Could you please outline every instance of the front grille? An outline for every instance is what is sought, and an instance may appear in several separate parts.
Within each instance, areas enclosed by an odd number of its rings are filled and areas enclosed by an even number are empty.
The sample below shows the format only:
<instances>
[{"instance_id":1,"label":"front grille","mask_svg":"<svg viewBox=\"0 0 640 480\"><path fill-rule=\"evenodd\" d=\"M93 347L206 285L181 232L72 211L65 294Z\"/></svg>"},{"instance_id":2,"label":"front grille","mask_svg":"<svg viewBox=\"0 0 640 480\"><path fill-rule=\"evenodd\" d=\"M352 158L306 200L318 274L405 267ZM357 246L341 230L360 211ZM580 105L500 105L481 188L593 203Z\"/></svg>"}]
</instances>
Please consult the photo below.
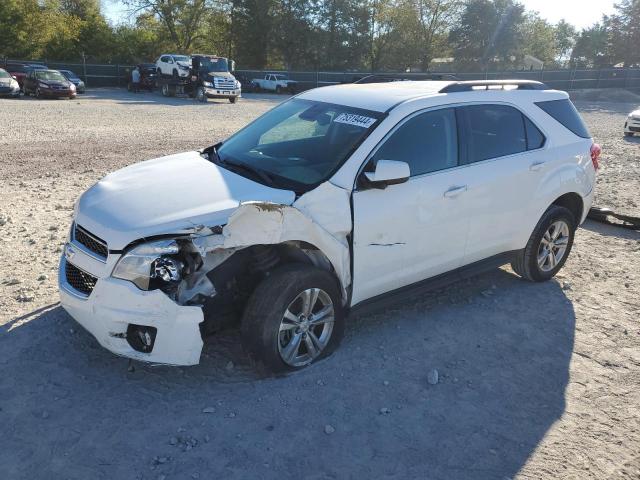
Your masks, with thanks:
<instances>
[{"instance_id":1,"label":"front grille","mask_svg":"<svg viewBox=\"0 0 640 480\"><path fill-rule=\"evenodd\" d=\"M81 270L69 262L66 262L65 267L65 277L68 284L73 288L84 295L89 296L93 290L97 281L97 278Z\"/></svg>"},{"instance_id":2,"label":"front grille","mask_svg":"<svg viewBox=\"0 0 640 480\"><path fill-rule=\"evenodd\" d=\"M74 230L74 240L85 247L90 251L101 258L106 259L108 255L108 249L105 241L93 235L89 232L76 224Z\"/></svg>"},{"instance_id":3,"label":"front grille","mask_svg":"<svg viewBox=\"0 0 640 480\"><path fill-rule=\"evenodd\" d=\"M215 88L224 89L234 89L235 87L235 80L228 78L220 78L216 77L214 80L214 84Z\"/></svg>"}]
</instances>

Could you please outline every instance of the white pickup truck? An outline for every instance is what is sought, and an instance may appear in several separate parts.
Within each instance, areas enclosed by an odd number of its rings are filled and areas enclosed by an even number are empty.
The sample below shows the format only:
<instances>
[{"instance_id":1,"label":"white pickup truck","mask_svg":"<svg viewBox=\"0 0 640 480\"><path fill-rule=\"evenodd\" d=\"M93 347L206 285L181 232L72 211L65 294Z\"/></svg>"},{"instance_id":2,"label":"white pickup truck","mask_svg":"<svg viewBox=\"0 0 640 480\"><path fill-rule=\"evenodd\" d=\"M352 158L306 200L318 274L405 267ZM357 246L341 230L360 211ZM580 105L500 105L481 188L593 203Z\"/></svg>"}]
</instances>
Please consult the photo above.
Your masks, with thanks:
<instances>
[{"instance_id":1,"label":"white pickup truck","mask_svg":"<svg viewBox=\"0 0 640 480\"><path fill-rule=\"evenodd\" d=\"M296 93L298 82L290 79L284 74L265 74L264 78L255 78L251 80L256 90L264 90L279 93L285 92Z\"/></svg>"}]
</instances>

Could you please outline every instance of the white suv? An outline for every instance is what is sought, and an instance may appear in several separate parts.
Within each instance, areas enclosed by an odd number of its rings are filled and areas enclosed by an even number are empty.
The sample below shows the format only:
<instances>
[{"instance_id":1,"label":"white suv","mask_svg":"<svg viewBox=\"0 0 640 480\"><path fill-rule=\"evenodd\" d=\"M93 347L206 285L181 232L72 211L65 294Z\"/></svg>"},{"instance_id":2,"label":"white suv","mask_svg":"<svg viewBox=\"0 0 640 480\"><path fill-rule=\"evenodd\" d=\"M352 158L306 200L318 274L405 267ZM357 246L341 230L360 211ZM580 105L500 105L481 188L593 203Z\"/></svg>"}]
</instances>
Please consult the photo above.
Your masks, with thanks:
<instances>
[{"instance_id":1,"label":"white suv","mask_svg":"<svg viewBox=\"0 0 640 480\"><path fill-rule=\"evenodd\" d=\"M204 149L143 162L109 174L82 195L75 206L73 223L60 265L59 282L62 306L106 348L117 354L144 361L185 365L198 364L205 336L239 321L246 350L253 358L275 372L303 368L336 348L343 334L346 314L352 308L416 286L423 287L510 262L516 273L526 280L546 281L555 275L569 256L577 226L585 219L593 198L599 151L566 93L550 90L543 84L528 81L464 82L429 81L333 86L311 90L282 103L222 143Z\"/></svg>"},{"instance_id":2,"label":"white suv","mask_svg":"<svg viewBox=\"0 0 640 480\"><path fill-rule=\"evenodd\" d=\"M191 65L191 59L189 56L172 54L165 54L160 56L156 62L156 70L159 75L173 76L175 78L185 78L189 76Z\"/></svg>"},{"instance_id":3,"label":"white suv","mask_svg":"<svg viewBox=\"0 0 640 480\"><path fill-rule=\"evenodd\" d=\"M624 129L624 135L628 137L632 136L636 133L640 133L640 108L629 114L625 122Z\"/></svg>"}]
</instances>

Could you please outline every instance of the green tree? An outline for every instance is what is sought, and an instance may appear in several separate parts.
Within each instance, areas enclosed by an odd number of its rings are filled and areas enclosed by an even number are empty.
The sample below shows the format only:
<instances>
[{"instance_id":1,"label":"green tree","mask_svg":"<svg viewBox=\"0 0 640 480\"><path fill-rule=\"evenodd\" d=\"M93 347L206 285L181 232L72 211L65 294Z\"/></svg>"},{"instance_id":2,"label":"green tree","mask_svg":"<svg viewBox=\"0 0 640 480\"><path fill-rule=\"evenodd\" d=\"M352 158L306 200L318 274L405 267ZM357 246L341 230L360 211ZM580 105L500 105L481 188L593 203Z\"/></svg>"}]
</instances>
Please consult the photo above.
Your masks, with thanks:
<instances>
[{"instance_id":1,"label":"green tree","mask_svg":"<svg viewBox=\"0 0 640 480\"><path fill-rule=\"evenodd\" d=\"M457 63L460 68L487 68L492 64L499 68L511 68L522 53L522 31L521 26L524 21L524 6L511 0L468 0L457 26L450 31L449 39L453 48Z\"/></svg>"},{"instance_id":2,"label":"green tree","mask_svg":"<svg viewBox=\"0 0 640 480\"><path fill-rule=\"evenodd\" d=\"M563 19L555 26L555 37L557 56L557 60L560 65L564 65L571 57L571 53L575 45L578 33L575 27L567 22Z\"/></svg>"},{"instance_id":3,"label":"green tree","mask_svg":"<svg viewBox=\"0 0 640 480\"><path fill-rule=\"evenodd\" d=\"M553 25L543 19L536 13L527 13L522 26L522 45L521 54L530 55L542 61L546 66L551 66L557 57L558 52L555 34L556 30Z\"/></svg>"}]
</instances>

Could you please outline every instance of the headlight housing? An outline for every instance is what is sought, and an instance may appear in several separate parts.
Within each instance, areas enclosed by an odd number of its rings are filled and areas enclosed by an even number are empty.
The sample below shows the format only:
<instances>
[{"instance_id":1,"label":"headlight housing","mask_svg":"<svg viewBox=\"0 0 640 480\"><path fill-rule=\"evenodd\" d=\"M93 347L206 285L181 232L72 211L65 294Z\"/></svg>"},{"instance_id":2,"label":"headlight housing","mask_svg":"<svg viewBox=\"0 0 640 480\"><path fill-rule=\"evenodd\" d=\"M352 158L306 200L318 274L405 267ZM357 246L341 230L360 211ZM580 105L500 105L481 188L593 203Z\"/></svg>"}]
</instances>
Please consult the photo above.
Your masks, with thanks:
<instances>
[{"instance_id":1,"label":"headlight housing","mask_svg":"<svg viewBox=\"0 0 640 480\"><path fill-rule=\"evenodd\" d=\"M241 87L241 82L237 80L236 80L235 84L235 88L238 89L242 88Z\"/></svg>"},{"instance_id":2,"label":"headlight housing","mask_svg":"<svg viewBox=\"0 0 640 480\"><path fill-rule=\"evenodd\" d=\"M203 86L208 87L213 87L213 83L208 81L204 81L202 82Z\"/></svg>"},{"instance_id":3,"label":"headlight housing","mask_svg":"<svg viewBox=\"0 0 640 480\"><path fill-rule=\"evenodd\" d=\"M178 243L174 239L156 241L142 244L135 247L123 255L115 266L112 277L130 281L142 290L151 290L168 286L172 284L177 284L182 277L183 262L176 257L180 250Z\"/></svg>"},{"instance_id":4,"label":"headlight housing","mask_svg":"<svg viewBox=\"0 0 640 480\"><path fill-rule=\"evenodd\" d=\"M14 79L12 79L10 83L10 88L14 89L18 89L19 87L19 83Z\"/></svg>"},{"instance_id":5,"label":"headlight housing","mask_svg":"<svg viewBox=\"0 0 640 480\"><path fill-rule=\"evenodd\" d=\"M38 84L40 88L49 89L50 87L49 85L45 83L39 82L39 84Z\"/></svg>"},{"instance_id":6,"label":"headlight housing","mask_svg":"<svg viewBox=\"0 0 640 480\"><path fill-rule=\"evenodd\" d=\"M72 82L71 84L70 82L69 87L71 91L75 91L76 89L75 85Z\"/></svg>"}]
</instances>

